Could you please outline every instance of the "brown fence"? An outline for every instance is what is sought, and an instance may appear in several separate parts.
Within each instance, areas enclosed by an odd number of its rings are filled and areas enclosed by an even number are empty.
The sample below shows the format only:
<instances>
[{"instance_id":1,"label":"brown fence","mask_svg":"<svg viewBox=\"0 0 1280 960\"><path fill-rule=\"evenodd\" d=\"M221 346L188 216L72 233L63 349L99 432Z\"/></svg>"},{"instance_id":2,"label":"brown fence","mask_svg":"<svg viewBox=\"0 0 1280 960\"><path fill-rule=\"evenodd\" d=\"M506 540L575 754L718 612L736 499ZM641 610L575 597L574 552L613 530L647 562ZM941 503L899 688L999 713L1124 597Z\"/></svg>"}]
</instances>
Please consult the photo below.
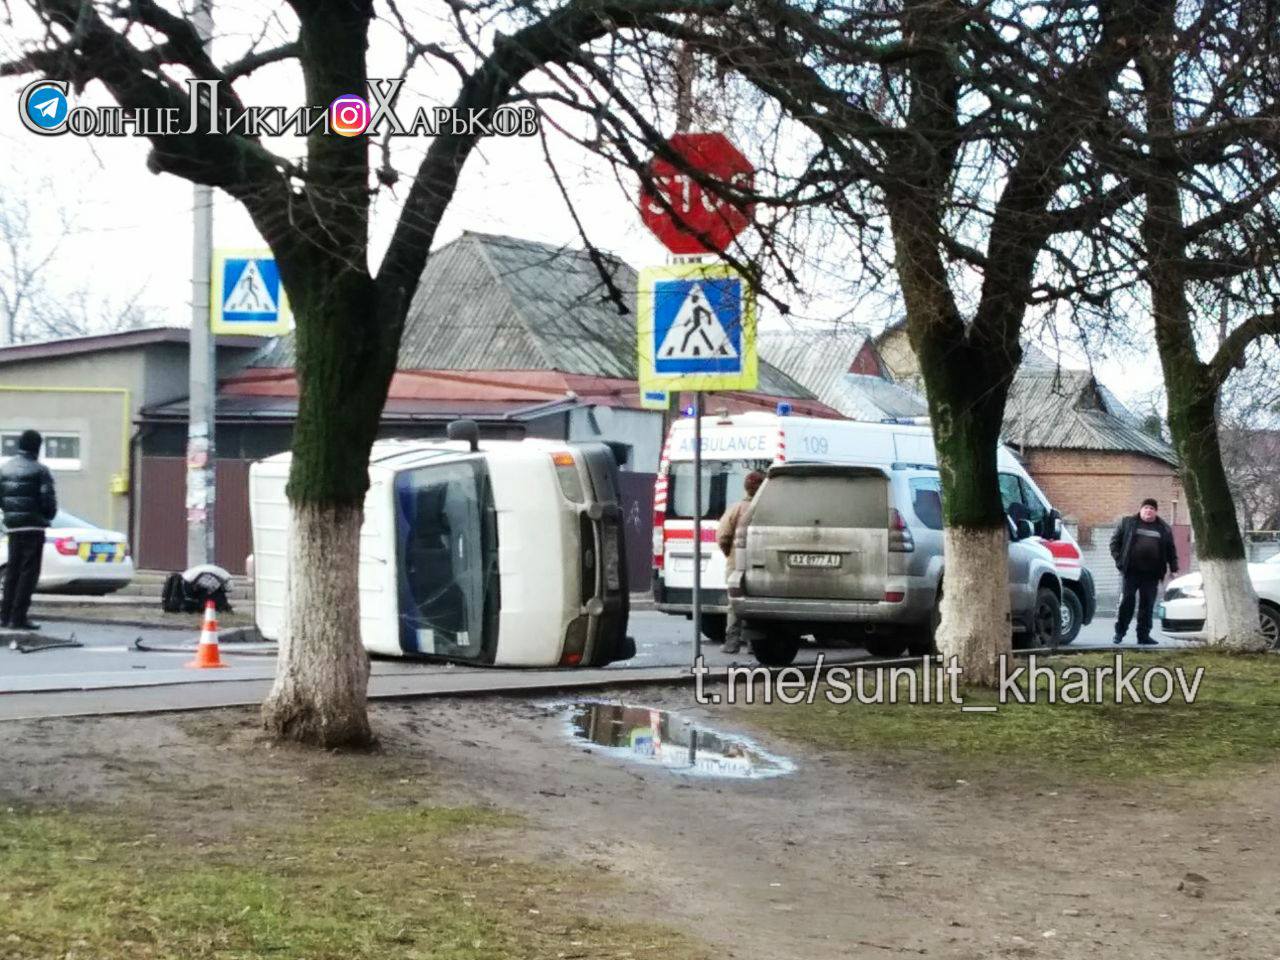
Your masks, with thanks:
<instances>
[{"instance_id":1,"label":"brown fence","mask_svg":"<svg viewBox=\"0 0 1280 960\"><path fill-rule=\"evenodd\" d=\"M138 519L138 541L135 547L136 561L141 569L168 571L186 568L187 527L185 513L186 462L183 458L163 457L142 457L141 461L139 490L135 508ZM245 559L252 549L251 531L248 501L248 461L220 458L216 463L217 507L215 511L215 562L233 573L245 573Z\"/></svg>"}]
</instances>

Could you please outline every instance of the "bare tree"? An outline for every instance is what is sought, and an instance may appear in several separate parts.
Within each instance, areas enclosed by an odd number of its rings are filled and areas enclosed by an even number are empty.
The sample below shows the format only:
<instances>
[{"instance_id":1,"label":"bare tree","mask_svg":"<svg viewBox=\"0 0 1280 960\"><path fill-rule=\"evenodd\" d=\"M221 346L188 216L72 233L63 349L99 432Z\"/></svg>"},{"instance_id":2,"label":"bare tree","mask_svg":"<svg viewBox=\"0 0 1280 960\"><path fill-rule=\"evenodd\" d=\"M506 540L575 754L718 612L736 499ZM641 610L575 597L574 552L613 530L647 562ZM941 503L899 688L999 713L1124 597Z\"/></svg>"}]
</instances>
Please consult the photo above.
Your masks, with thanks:
<instances>
[{"instance_id":1,"label":"bare tree","mask_svg":"<svg viewBox=\"0 0 1280 960\"><path fill-rule=\"evenodd\" d=\"M1253 358L1247 367L1233 374L1223 387L1219 409L1220 441L1223 463L1242 530L1280 530L1280 425L1280 386L1277 382L1276 362L1273 355Z\"/></svg>"},{"instance_id":2,"label":"bare tree","mask_svg":"<svg viewBox=\"0 0 1280 960\"><path fill-rule=\"evenodd\" d=\"M153 313L140 304L142 288L122 301L106 299L83 286L60 285L49 278L66 265L65 244L78 230L74 212L61 207L56 211L57 229L51 232L34 230L31 207L22 193L10 191L0 195L0 346L27 341L64 338L139 328L153 321Z\"/></svg>"},{"instance_id":3,"label":"bare tree","mask_svg":"<svg viewBox=\"0 0 1280 960\"><path fill-rule=\"evenodd\" d=\"M718 17L654 27L752 85L804 128L813 145L798 183L828 206L828 216L843 223L858 269L873 283L897 277L910 337L924 374L943 485L947 563L937 643L945 655L956 655L970 683L994 682L999 656L1010 648L1006 524L997 483L996 453L1008 389L1021 355L1020 336L1028 310L1063 301L1105 300L1107 276L1075 260L1070 239L1128 198L1109 195L1085 141L1105 112L1109 93L1144 28L1137 3L976 6L952 0L881 0L830 7L755 0ZM644 108L619 109L643 131ZM591 79L609 90L608 78L596 70Z\"/></svg>"},{"instance_id":4,"label":"bare tree","mask_svg":"<svg viewBox=\"0 0 1280 960\"><path fill-rule=\"evenodd\" d=\"M331 135L318 127L307 135L305 157L296 163L271 154L260 138L233 132L152 137L151 169L222 189L242 204L275 256L295 314L300 394L288 491L292 517L287 608L275 683L263 710L265 726L278 737L329 746L370 742L366 703L368 660L360 644L356 563L368 458L395 365L406 313L437 229L480 133L475 128L447 127L432 139L412 176L388 249L376 271L369 263L369 215L373 188L368 138ZM121 3L80 0L28 0L46 29L4 73L39 72L78 84L99 80L121 107L176 110L183 130L193 118L209 130L208 104L193 109L179 76L220 83L220 103L239 116L245 109L235 84L266 64L290 61L301 69L308 104L326 106L338 97L367 90L370 23L377 14L373 0L290 0L296 27L291 38L275 47L251 50L231 64L214 63L189 15L154 0ZM462 112L495 109L517 97L522 79L554 62L574 60L585 46L616 31L642 28L647 18L720 10L717 0L568 0L546 4L449 3L443 13L465 31L466 46L439 42L443 36L410 37L409 60L429 58L458 77L453 107ZM409 20L388 0L387 18L408 28ZM424 30L449 31L424 15ZM394 183L394 173L380 169L379 183Z\"/></svg>"},{"instance_id":5,"label":"bare tree","mask_svg":"<svg viewBox=\"0 0 1280 960\"><path fill-rule=\"evenodd\" d=\"M1216 0L1180 5L1174 0L1147 0L1142 45L1135 58L1136 82L1117 90L1115 115L1096 145L1118 178L1133 183L1143 202L1117 216L1118 232L1148 289L1168 400L1169 425L1188 499L1204 579L1209 642L1238 649L1256 649L1266 644L1258 629L1258 601L1247 574L1244 548L1223 456L1218 417L1222 387L1256 341L1280 335L1280 303L1277 295L1280 212L1275 191L1280 182L1279 25L1272 4ZM1201 358L1201 344L1216 340L1207 334L1217 326L1217 346Z\"/></svg>"},{"instance_id":6,"label":"bare tree","mask_svg":"<svg viewBox=\"0 0 1280 960\"><path fill-rule=\"evenodd\" d=\"M1134 337L1126 308L1150 309L1169 396L1169 420L1209 588L1209 631L1218 643L1256 645L1256 605L1243 566L1243 549L1222 461L1215 414L1220 388L1252 342L1280 333L1280 310L1276 308L1278 138L1277 16L1272 4L1250 0L1123 0L1095 5L975 6L941 0L894 0L829 8L760 0L719 19L670 25L666 34L742 76L815 135L809 181L843 185L846 194L831 206L866 240L869 225L887 222L911 339L924 374L944 482L948 557L939 640L944 652L958 654L970 679L990 678L1005 635L1002 620L1004 550L993 454L1025 321L1065 307L1083 342ZM1195 305L1228 300L1229 328L1208 360L1199 359ZM884 252L874 241L855 244L865 261Z\"/></svg>"}]
</instances>

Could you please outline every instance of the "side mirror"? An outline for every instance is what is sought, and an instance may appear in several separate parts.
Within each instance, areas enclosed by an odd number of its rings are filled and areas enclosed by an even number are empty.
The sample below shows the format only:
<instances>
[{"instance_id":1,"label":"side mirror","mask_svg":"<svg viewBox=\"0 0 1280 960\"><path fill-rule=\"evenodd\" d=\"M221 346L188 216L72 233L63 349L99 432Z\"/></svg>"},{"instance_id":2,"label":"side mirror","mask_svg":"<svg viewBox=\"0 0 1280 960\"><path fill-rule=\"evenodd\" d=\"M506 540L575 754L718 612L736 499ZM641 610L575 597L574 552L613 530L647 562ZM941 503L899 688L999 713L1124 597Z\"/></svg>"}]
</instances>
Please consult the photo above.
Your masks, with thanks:
<instances>
[{"instance_id":1,"label":"side mirror","mask_svg":"<svg viewBox=\"0 0 1280 960\"><path fill-rule=\"evenodd\" d=\"M1015 522L1016 538L1014 539L1021 540L1035 536L1035 529L1031 521L1027 519L1021 519Z\"/></svg>"},{"instance_id":2,"label":"side mirror","mask_svg":"<svg viewBox=\"0 0 1280 960\"><path fill-rule=\"evenodd\" d=\"M471 451L477 451L479 443L479 430L478 425L474 420L464 419L449 423L446 430L447 438L451 441L463 441L468 443Z\"/></svg>"},{"instance_id":3,"label":"side mirror","mask_svg":"<svg viewBox=\"0 0 1280 960\"><path fill-rule=\"evenodd\" d=\"M1051 509L1041 520L1041 531L1040 535L1046 539L1055 540L1061 539L1063 531L1062 517L1059 511L1055 509Z\"/></svg>"}]
</instances>

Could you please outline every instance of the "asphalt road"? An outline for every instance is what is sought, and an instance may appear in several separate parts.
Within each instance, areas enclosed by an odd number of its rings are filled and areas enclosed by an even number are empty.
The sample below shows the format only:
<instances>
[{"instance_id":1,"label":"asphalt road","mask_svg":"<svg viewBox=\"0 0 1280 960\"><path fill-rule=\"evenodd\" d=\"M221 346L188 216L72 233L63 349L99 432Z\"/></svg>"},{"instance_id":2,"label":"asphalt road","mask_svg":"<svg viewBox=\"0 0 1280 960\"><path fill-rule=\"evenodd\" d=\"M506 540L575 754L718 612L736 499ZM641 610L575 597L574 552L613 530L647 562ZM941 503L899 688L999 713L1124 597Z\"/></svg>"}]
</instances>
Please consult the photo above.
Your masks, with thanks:
<instances>
[{"instance_id":1,"label":"asphalt road","mask_svg":"<svg viewBox=\"0 0 1280 960\"><path fill-rule=\"evenodd\" d=\"M85 646L72 649L53 649L26 654L0 648L0 692L6 693L149 686L268 679L274 675L274 656L260 647L222 644L223 660L230 665L222 670L189 670L183 665L192 658L190 652L140 652L132 646L137 637L150 646L188 646L195 641L195 632L170 628L148 629L104 623L47 621L41 635L48 637L74 637ZM691 621L651 611L640 611L632 614L630 630L638 648L635 659L609 667L613 672L660 667L685 667L691 663L693 650ZM493 673L491 669L383 659L373 661L373 676L455 674L460 672ZM1110 647L1111 623L1108 619L1086 626L1074 645L1081 647ZM703 642L703 653L709 667L754 662L748 655L725 656L717 643ZM846 661L864 656L864 651L853 647L830 647L823 650L827 662ZM812 662L820 651L812 646L802 649L798 662Z\"/></svg>"}]
</instances>

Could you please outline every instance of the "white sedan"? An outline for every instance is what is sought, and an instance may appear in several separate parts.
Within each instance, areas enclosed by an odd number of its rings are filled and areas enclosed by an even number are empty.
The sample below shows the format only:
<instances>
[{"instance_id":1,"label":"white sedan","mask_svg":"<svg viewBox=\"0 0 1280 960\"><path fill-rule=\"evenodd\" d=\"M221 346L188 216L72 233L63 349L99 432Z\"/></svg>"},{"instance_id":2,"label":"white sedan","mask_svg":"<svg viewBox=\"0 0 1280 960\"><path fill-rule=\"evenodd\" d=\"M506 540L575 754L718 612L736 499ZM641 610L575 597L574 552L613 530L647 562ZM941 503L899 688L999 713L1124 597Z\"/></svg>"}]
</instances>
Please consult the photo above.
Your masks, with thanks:
<instances>
[{"instance_id":1,"label":"white sedan","mask_svg":"<svg viewBox=\"0 0 1280 960\"><path fill-rule=\"evenodd\" d=\"M74 515L59 511L47 531L37 592L102 595L124 588L133 578L135 568L124 533L102 529ZM8 554L7 537L0 536L0 574L6 565Z\"/></svg>"},{"instance_id":2,"label":"white sedan","mask_svg":"<svg viewBox=\"0 0 1280 960\"><path fill-rule=\"evenodd\" d=\"M1193 573L1171 581L1155 611L1163 633L1174 638L1197 641L1205 639L1203 632L1206 616L1203 582L1200 573ZM1260 623L1262 632L1272 647L1280 648L1280 553L1261 563L1248 564L1249 575L1260 602Z\"/></svg>"}]
</instances>

